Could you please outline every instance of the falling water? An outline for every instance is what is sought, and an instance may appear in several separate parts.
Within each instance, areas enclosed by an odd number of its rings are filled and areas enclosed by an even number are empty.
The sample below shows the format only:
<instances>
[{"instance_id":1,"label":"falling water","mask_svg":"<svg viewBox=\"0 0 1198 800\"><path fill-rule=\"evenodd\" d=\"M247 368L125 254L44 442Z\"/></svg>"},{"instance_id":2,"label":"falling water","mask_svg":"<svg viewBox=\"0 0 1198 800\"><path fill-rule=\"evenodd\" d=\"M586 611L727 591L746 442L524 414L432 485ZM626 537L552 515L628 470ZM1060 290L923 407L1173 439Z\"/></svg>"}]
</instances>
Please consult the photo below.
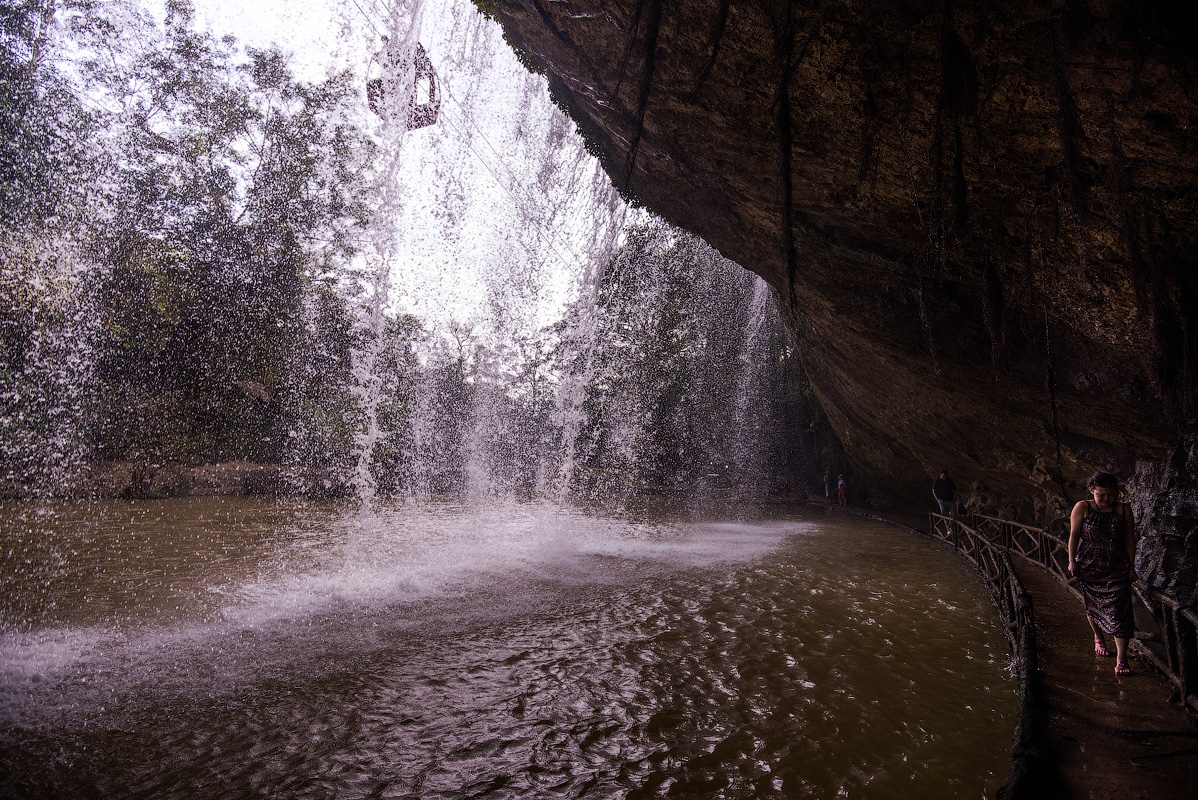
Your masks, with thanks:
<instances>
[{"instance_id":1,"label":"falling water","mask_svg":"<svg viewBox=\"0 0 1198 800\"><path fill-rule=\"evenodd\" d=\"M0 285L0 304L8 310L4 316L19 317L28 313L34 322L15 354L10 349L7 368L0 370L0 495L54 496L70 485L88 459L88 445L86 433L93 362L90 346L95 326L78 285L80 263L68 245L54 253L45 252L34 258L38 269L32 274L5 274ZM54 242L34 242L4 241L0 248L29 246L54 248ZM18 263L30 250L16 257L0 251L0 259ZM13 328L24 325L11 321Z\"/></svg>"},{"instance_id":2,"label":"falling water","mask_svg":"<svg viewBox=\"0 0 1198 800\"><path fill-rule=\"evenodd\" d=\"M733 428L737 433L733 449L734 459L742 476L746 476L753 489L760 490L769 485L769 464L766 459L769 437L778 427L769 423L779 421L771 418L777 398L772 395L771 371L776 365L777 338L781 338L782 325L773 289L761 279L752 280L753 287L741 351L739 355L740 370L735 391Z\"/></svg>"},{"instance_id":3,"label":"falling water","mask_svg":"<svg viewBox=\"0 0 1198 800\"><path fill-rule=\"evenodd\" d=\"M575 471L570 490L600 496L631 491L693 496L733 496L786 490L787 481L776 481L777 473L811 467L796 462L795 431L805 426L801 408L792 406L798 390L792 365L798 356L782 334L781 322L770 288L696 238L657 221L647 220L630 229L625 242L595 283L591 304L575 310L582 335L570 346L577 351L566 377L558 409L571 413L572 445L564 460ZM790 409L794 425L784 425L779 410Z\"/></svg>"},{"instance_id":4,"label":"falling water","mask_svg":"<svg viewBox=\"0 0 1198 800\"><path fill-rule=\"evenodd\" d=\"M415 101L415 60L424 0L390 0L386 18L386 37L381 60L385 68L400 68L399 75L388 75L381 79L386 94L380 105L381 124L375 138L379 145L379 168L372 187L374 205L365 237L369 248L364 255L370 279L359 323L360 329L358 340L363 343L354 353L355 394L364 414L363 429L356 436L357 463L353 481L358 497L367 502L374 498L376 486L370 467L380 432L378 422L379 405L382 401L381 380L378 364L385 341L386 313L390 305L390 290L400 231L395 223L401 212L402 192L398 176L408 127L408 109Z\"/></svg>"},{"instance_id":5,"label":"falling water","mask_svg":"<svg viewBox=\"0 0 1198 800\"><path fill-rule=\"evenodd\" d=\"M87 430L92 410L90 394L94 369L92 348L98 322L90 312L84 278L91 264L86 244L73 235L78 205L90 202L92 212L102 220L112 214L100 197L90 191L90 171L102 156L81 146L66 146L49 153L38 153L33 143L70 136L78 124L70 104L61 94L49 91L44 105L19 124L5 124L0 156L4 175L0 213L0 495L54 496L69 486L87 459L89 446ZM35 60L40 48L51 49L58 45L59 31L44 18L37 21L28 44L4 38L2 45L14 60ZM15 84L3 90L10 109L22 106L26 101Z\"/></svg>"},{"instance_id":6,"label":"falling water","mask_svg":"<svg viewBox=\"0 0 1198 800\"><path fill-rule=\"evenodd\" d=\"M362 497L375 493L374 448L383 437L405 448L402 491L416 500L449 488L482 496L511 489L511 482L497 473L497 463L512 459L495 453L501 373L525 368L537 341L575 291L586 295L594 273L610 255L621 229L626 209L563 115L549 102L544 79L524 73L502 41L497 27L465 4L450 4L426 26L427 8L421 3L396 3L389 12L389 48L400 38L410 50L418 39L432 58L441 107L435 126L407 132L404 125L383 126L377 137L386 144L371 223L371 260L375 265L361 323L363 344L356 356L357 395L365 420L358 437L355 483ZM382 430L377 409L384 400L376 363L388 316L407 307L440 322L447 338L438 355L438 341L423 356L436 371L457 370L469 389L449 398L446 382L431 375L423 379L407 429ZM536 464L540 490L550 472L544 442L520 441L521 460ZM446 257L475 265L473 277L463 280L461 265L445 262ZM462 480L447 477L455 468L444 460L462 459ZM479 353L483 351L504 364L478 364ZM573 438L567 425L560 445L568 452ZM410 65L411 57L381 58ZM556 402L568 405L568 390ZM410 81L398 82L410 93Z\"/></svg>"}]
</instances>

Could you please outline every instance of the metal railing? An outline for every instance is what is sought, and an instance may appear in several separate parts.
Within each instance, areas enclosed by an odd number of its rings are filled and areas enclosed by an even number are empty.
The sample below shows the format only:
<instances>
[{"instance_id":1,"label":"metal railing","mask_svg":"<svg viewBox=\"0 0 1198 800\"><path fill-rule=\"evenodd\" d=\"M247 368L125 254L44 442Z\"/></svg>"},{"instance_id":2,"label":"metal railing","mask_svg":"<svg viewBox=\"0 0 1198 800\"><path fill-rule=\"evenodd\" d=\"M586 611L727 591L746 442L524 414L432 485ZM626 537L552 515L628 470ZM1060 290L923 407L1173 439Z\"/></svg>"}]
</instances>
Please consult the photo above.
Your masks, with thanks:
<instances>
[{"instance_id":1,"label":"metal railing","mask_svg":"<svg viewBox=\"0 0 1198 800\"><path fill-rule=\"evenodd\" d=\"M1011 754L1014 766L1010 776L999 791L999 799L1030 797L1036 794L1037 777L1044 765L1042 704L1039 694L1039 684L1036 678L1038 667L1032 599L1023 586L1014 568L1008 547L998 544L992 530L983 531L952 518L932 513L930 529L932 536L950 545L976 568L996 605L1015 659L1020 695L1020 714Z\"/></svg>"},{"instance_id":2,"label":"metal railing","mask_svg":"<svg viewBox=\"0 0 1198 800\"><path fill-rule=\"evenodd\" d=\"M1180 700L1192 710L1198 711L1198 611L1180 605L1170 596L1137 582L1133 597L1136 614L1137 638L1132 642L1133 648L1157 667L1173 684ZM1052 521L1048 530L978 514L968 515L968 521L952 519L933 513L931 528L936 537L950 542L972 562L978 563L969 553L978 552L980 545L973 539L980 539L1009 553L1014 553L1046 570L1077 597L1081 596L1074 579L1068 572L1068 547L1069 521L1064 518Z\"/></svg>"}]
</instances>

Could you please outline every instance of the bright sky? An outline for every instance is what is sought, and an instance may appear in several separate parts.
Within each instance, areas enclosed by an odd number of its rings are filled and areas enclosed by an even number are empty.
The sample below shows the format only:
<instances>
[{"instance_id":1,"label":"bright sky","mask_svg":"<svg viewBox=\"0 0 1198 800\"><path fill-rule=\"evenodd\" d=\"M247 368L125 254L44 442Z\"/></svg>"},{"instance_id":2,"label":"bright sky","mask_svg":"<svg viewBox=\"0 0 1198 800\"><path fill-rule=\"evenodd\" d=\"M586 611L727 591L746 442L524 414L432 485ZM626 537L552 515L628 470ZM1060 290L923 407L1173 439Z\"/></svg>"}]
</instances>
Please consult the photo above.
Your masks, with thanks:
<instances>
[{"instance_id":1,"label":"bright sky","mask_svg":"<svg viewBox=\"0 0 1198 800\"><path fill-rule=\"evenodd\" d=\"M528 328L551 323L574 293L580 275L596 246L596 225L610 224L612 195L609 188L594 202L595 185L608 187L594 159L586 155L571 123L552 105L542 78L528 74L503 42L497 25L480 17L469 0L250 0L194 0L199 20L218 34L231 33L244 43L261 48L273 43L292 56L298 75L311 81L348 67L363 81L380 70L372 58L381 46L380 33L388 30L386 6L420 5L419 36L437 71L443 99L438 124L406 134L398 179L401 193L397 257L391 280L391 308L418 314L432 325L483 318L489 302L507 306ZM161 0L141 0L149 7L161 7Z\"/></svg>"}]
</instances>

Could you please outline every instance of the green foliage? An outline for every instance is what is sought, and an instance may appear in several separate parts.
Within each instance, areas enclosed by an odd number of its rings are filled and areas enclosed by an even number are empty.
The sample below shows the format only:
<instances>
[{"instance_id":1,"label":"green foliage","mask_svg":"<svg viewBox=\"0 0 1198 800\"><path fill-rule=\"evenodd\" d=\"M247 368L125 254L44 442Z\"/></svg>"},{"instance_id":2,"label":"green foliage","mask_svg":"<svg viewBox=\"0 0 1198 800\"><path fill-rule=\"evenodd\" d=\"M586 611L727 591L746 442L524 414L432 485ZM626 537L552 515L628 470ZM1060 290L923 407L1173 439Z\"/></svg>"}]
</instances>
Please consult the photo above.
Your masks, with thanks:
<instances>
[{"instance_id":1,"label":"green foliage","mask_svg":"<svg viewBox=\"0 0 1198 800\"><path fill-rule=\"evenodd\" d=\"M195 28L189 3L170 0L163 31L121 5L79 0L24 0L0 7L0 376L5 466L16 481L40 471L36 453L72 449L60 462L78 461L91 441L92 457L194 462L240 459L302 463L345 461L352 442L351 308L327 287L346 271L368 212L364 174L374 155L369 141L344 120L353 97L349 75L314 84L296 81L279 51L246 49ZM322 426L319 445L300 431L310 424Z\"/></svg>"},{"instance_id":2,"label":"green foliage","mask_svg":"<svg viewBox=\"0 0 1198 800\"><path fill-rule=\"evenodd\" d=\"M193 461L240 459L284 460L300 416L322 406L317 398L288 395L314 391L290 373L304 368L294 357L314 336L303 324L315 278L354 251L355 228L366 216L363 182L356 177L371 153L365 139L336 119L351 90L346 75L315 85L295 81L279 51L238 50L233 42L193 29L191 8L183 2L170 2L163 45L137 53L128 72L109 77L111 95L123 97L127 111L114 125L123 142L115 200L120 212L105 236L108 257L96 276L95 297L105 316L99 359L105 391L125 399L123 405L103 401L100 442L112 457L167 457ZM131 429L129 416L168 413L178 419L140 428L136 437L117 437L114 431Z\"/></svg>"},{"instance_id":3,"label":"green foliage","mask_svg":"<svg viewBox=\"0 0 1198 800\"><path fill-rule=\"evenodd\" d=\"M37 224L44 225L77 209L88 161L82 146L92 124L65 79L48 59L49 37L55 4L49 0L23 0L10 4L0 4L0 226L6 229Z\"/></svg>"},{"instance_id":4,"label":"green foliage","mask_svg":"<svg viewBox=\"0 0 1198 800\"><path fill-rule=\"evenodd\" d=\"M473 4L484 17L496 21L500 21L496 0L472 0Z\"/></svg>"}]
</instances>

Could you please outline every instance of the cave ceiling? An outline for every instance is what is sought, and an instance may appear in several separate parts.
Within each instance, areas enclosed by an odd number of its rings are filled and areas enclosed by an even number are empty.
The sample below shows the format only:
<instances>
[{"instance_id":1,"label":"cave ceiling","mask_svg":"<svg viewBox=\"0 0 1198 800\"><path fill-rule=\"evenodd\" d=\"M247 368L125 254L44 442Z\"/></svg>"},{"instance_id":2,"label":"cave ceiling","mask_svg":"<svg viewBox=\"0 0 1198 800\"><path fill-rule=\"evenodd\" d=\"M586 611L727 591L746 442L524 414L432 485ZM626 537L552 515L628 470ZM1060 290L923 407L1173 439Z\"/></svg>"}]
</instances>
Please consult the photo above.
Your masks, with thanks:
<instances>
[{"instance_id":1,"label":"cave ceiling","mask_svg":"<svg viewBox=\"0 0 1198 800\"><path fill-rule=\"evenodd\" d=\"M555 100L572 117L618 187L671 222L699 234L728 257L769 281L786 309L812 383L862 482L892 494L928 502L931 474L947 467L976 506L1052 515L1080 497L1086 476L1098 466L1127 474L1138 459L1162 457L1194 411L1195 239L1195 58L1179 2L804 2L800 0L482 0L529 67L546 75Z\"/></svg>"}]
</instances>

